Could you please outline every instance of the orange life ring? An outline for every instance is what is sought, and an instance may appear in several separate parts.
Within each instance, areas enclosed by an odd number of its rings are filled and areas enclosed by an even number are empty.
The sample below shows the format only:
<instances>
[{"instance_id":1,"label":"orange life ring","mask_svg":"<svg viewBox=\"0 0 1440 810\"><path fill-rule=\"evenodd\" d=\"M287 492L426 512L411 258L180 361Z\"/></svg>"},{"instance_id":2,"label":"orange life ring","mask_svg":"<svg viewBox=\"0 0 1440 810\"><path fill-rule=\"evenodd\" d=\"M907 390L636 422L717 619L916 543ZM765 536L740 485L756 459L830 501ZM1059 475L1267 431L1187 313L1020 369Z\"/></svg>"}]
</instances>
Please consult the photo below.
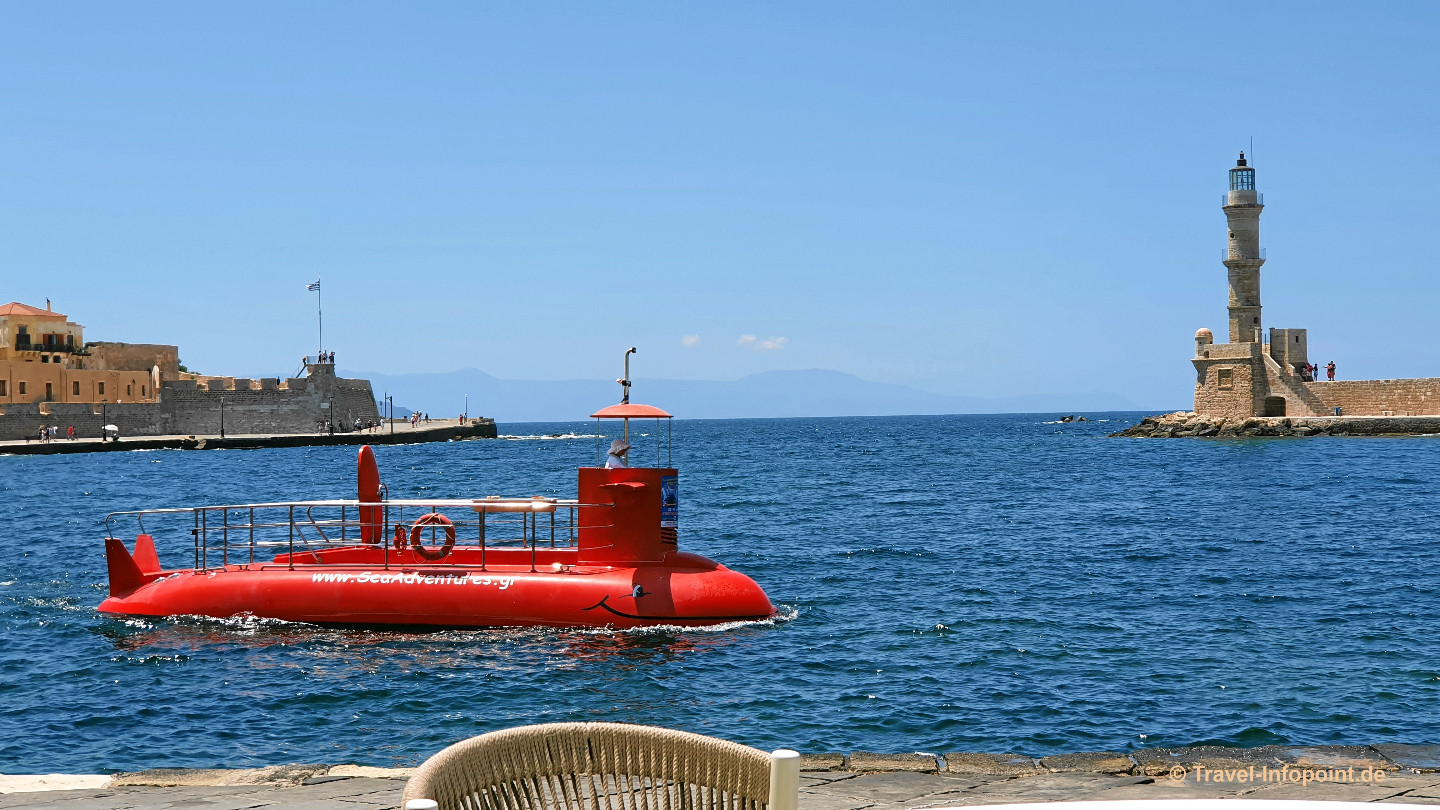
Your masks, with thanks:
<instances>
[{"instance_id":1,"label":"orange life ring","mask_svg":"<svg viewBox=\"0 0 1440 810\"><path fill-rule=\"evenodd\" d=\"M438 561L448 556L455 545L456 539L456 531L452 521L441 513L425 513L412 526L409 537L411 545L417 555L429 561ZM432 549L422 544L421 539L422 528L427 525L438 525L444 527L445 541L438 549Z\"/></svg>"}]
</instances>

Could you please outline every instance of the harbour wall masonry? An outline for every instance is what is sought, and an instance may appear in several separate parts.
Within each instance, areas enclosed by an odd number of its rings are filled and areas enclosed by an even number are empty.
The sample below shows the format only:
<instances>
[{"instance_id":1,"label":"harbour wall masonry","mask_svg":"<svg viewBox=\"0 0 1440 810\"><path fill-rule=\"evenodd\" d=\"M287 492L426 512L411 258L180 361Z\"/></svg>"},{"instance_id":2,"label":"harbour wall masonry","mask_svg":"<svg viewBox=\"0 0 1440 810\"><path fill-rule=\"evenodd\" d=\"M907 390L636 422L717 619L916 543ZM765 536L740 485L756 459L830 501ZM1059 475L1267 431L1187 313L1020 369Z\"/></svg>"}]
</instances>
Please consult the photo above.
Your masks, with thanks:
<instances>
[{"instance_id":1,"label":"harbour wall masonry","mask_svg":"<svg viewBox=\"0 0 1440 810\"><path fill-rule=\"evenodd\" d=\"M73 425L79 438L99 438L104 424L115 424L122 436L211 435L221 432L222 412L225 432L239 434L311 434L323 431L326 422L333 422L336 432L351 432L357 419L367 425L380 419L369 380L336 378L331 366L313 365L307 377L286 379L208 378L202 385L193 379L170 380L162 383L158 402L83 403L37 402L0 406L0 441L35 438L41 425L59 427L61 437Z\"/></svg>"},{"instance_id":2,"label":"harbour wall masonry","mask_svg":"<svg viewBox=\"0 0 1440 810\"><path fill-rule=\"evenodd\" d=\"M95 439L61 440L44 443L34 442L14 442L0 443L0 455L59 455L81 453L171 449L188 450L254 449L311 446L341 446L410 444L498 437L495 421L487 418L472 418L466 425L444 424L390 432L382 428L376 432L289 434L228 434L224 439L214 435L173 435L153 437L130 437L115 441L102 441Z\"/></svg>"},{"instance_id":3,"label":"harbour wall masonry","mask_svg":"<svg viewBox=\"0 0 1440 810\"><path fill-rule=\"evenodd\" d=\"M1305 383L1305 388L1323 402L1327 411L1339 407L1341 415L1411 416L1440 415L1440 379L1434 378L1334 381Z\"/></svg>"}]
</instances>

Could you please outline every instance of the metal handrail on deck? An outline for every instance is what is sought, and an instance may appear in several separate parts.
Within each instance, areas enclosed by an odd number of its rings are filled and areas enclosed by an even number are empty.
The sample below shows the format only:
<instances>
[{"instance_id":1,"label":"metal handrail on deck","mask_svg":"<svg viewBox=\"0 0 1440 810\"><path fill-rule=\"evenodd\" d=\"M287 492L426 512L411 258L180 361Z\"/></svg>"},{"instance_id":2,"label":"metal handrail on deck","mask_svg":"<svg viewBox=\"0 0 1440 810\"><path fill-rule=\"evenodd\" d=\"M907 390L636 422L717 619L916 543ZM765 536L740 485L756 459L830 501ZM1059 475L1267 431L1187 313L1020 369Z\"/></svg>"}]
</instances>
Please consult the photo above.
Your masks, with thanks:
<instances>
[{"instance_id":1,"label":"metal handrail on deck","mask_svg":"<svg viewBox=\"0 0 1440 810\"><path fill-rule=\"evenodd\" d=\"M364 526L375 531L372 544L383 548L383 566L388 569L393 564L391 538L398 526L412 532L417 525L443 531L470 535L480 550L480 569L485 570L487 547L529 548L533 571L540 544L548 541L549 548L578 547L578 530L602 526L581 526L577 520L580 507L612 507L608 504L588 504L570 499L535 498L433 499L408 499L373 501L345 500L296 501L169 508L112 512L105 517L106 538L114 538L114 521L133 516L141 533L146 535L145 520L189 517L195 571L199 573L231 565L255 565L257 549L285 550L284 564L294 569L297 555L315 554L318 549L361 545ZM448 523L418 524L419 515L449 510L471 512L473 519L445 516ZM380 516L362 520L361 508L381 510ZM508 527L518 527L518 534L504 536ZM315 555L307 564L327 564ZM543 525L539 515L549 513L548 526ZM563 509L567 519L558 521L555 514ZM211 564L212 552L218 552L218 565ZM501 529L501 537L492 536L491 528ZM416 519L403 519L408 510Z\"/></svg>"}]
</instances>

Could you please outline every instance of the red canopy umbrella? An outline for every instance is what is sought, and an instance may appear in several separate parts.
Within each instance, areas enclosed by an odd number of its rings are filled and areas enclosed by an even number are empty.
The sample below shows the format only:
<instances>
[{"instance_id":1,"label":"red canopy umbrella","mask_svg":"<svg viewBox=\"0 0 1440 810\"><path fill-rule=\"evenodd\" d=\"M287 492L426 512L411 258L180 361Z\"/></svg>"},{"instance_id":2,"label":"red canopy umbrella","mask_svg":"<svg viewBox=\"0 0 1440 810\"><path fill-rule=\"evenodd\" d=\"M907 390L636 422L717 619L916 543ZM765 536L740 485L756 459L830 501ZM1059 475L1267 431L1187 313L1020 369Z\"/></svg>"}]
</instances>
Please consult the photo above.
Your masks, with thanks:
<instances>
[{"instance_id":1,"label":"red canopy umbrella","mask_svg":"<svg viewBox=\"0 0 1440 810\"><path fill-rule=\"evenodd\" d=\"M622 403L604 408L591 415L595 419L631 418L673 418L671 414L657 407L641 404Z\"/></svg>"},{"instance_id":2,"label":"red canopy umbrella","mask_svg":"<svg viewBox=\"0 0 1440 810\"><path fill-rule=\"evenodd\" d=\"M605 419L620 419L625 420L624 436L627 443L629 431L628 421L633 418L653 418L657 420L657 454L656 465L660 465L660 450L658 432L659 419L673 419L671 414L655 406L633 403L621 403L603 408L591 415L597 420L596 434L597 438L597 459L600 451L600 432L598 420ZM666 449L668 455L671 448L673 435L673 431L667 431ZM667 467L670 462L667 458Z\"/></svg>"}]
</instances>

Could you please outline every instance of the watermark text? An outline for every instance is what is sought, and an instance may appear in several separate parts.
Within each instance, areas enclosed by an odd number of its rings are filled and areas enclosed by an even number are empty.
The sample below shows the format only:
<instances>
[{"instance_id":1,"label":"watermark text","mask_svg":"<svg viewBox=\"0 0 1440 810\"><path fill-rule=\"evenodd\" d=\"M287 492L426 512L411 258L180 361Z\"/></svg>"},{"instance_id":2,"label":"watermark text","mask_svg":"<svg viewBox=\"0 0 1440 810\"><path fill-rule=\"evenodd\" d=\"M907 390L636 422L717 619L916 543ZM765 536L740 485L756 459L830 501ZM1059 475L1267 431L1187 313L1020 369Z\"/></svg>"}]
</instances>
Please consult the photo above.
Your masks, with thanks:
<instances>
[{"instance_id":1,"label":"watermark text","mask_svg":"<svg viewBox=\"0 0 1440 810\"><path fill-rule=\"evenodd\" d=\"M1182 781L1188 778L1197 783L1208 784L1244 784L1248 783L1295 784L1301 785L1346 783L1363 784L1380 784L1386 777L1386 771L1380 768L1324 768L1302 767L1286 764L1279 767L1264 765L1251 765L1247 768L1214 768L1198 765L1189 768L1179 765L1172 766L1168 777L1173 781Z\"/></svg>"}]
</instances>

